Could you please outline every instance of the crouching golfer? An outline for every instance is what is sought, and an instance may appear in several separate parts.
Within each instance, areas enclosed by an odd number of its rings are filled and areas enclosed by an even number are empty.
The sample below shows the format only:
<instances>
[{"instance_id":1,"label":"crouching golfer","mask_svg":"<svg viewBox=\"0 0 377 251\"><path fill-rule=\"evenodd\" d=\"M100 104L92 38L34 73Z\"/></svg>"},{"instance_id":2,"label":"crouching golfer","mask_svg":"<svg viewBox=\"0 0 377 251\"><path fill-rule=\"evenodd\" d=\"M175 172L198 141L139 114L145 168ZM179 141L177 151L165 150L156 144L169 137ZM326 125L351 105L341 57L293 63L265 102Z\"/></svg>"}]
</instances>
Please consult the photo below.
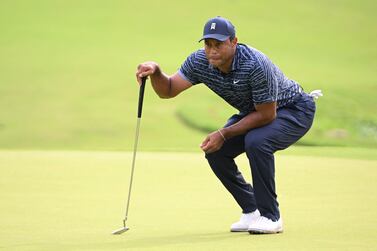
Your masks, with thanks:
<instances>
[{"instance_id":1,"label":"crouching golfer","mask_svg":"<svg viewBox=\"0 0 377 251\"><path fill-rule=\"evenodd\" d=\"M311 95L305 93L299 84L285 76L277 66L272 63L268 57L259 51L244 44L238 43L234 27L229 20L221 17L215 17L207 22L204 27L203 37L199 41L204 40L204 48L194 52L186 59L176 73L170 76L162 72L160 66L154 62L144 62L138 66L136 74L139 84L142 77L150 76L152 85L156 93L162 98L173 98L183 91L199 83L203 83L232 106L240 112L232 116L223 128L209 134L202 143L201 147L213 171L242 209L242 214L239 221L231 225L231 231L238 232L243 231L253 233L278 233L283 231L282 220L279 212L277 196L275 189L275 172L274 153L278 150L285 149L297 141L308 131L312 124L315 112L315 104ZM245 152L248 157L252 173L253 186L247 183L238 169L234 158Z\"/></svg>"}]
</instances>

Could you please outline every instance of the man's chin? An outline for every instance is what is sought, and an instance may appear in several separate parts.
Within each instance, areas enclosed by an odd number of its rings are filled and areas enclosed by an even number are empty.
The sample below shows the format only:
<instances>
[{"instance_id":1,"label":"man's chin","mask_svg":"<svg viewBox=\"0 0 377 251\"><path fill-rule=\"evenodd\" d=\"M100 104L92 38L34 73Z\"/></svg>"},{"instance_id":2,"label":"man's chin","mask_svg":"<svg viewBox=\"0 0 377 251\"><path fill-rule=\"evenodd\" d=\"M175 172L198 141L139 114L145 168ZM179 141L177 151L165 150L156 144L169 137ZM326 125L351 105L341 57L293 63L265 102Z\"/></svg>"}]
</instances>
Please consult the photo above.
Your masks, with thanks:
<instances>
[{"instance_id":1,"label":"man's chin","mask_svg":"<svg viewBox=\"0 0 377 251\"><path fill-rule=\"evenodd\" d=\"M216 60L210 60L209 63L214 67L219 67L221 64L221 62Z\"/></svg>"}]
</instances>

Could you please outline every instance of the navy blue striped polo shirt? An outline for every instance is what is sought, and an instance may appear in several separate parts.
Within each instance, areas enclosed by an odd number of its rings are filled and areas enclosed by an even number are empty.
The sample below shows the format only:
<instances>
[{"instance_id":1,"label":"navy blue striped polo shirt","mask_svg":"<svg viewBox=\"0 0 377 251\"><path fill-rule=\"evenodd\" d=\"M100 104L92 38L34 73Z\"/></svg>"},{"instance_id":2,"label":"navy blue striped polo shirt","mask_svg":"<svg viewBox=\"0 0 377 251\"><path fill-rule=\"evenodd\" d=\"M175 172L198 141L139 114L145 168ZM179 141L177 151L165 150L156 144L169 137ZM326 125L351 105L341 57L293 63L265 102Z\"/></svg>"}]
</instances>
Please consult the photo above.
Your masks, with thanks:
<instances>
[{"instance_id":1,"label":"navy blue striped polo shirt","mask_svg":"<svg viewBox=\"0 0 377 251\"><path fill-rule=\"evenodd\" d=\"M261 52L254 48L239 43L237 45L231 71L225 74L210 64L206 57L204 49L200 49L189 56L181 66L179 71L179 75L193 84L203 83L232 106L242 113L249 113L255 110L254 104L262 104L277 101L277 107L280 108L292 102L294 97L302 91L300 85L294 81L287 78L277 66L272 63L270 59Z\"/></svg>"}]
</instances>

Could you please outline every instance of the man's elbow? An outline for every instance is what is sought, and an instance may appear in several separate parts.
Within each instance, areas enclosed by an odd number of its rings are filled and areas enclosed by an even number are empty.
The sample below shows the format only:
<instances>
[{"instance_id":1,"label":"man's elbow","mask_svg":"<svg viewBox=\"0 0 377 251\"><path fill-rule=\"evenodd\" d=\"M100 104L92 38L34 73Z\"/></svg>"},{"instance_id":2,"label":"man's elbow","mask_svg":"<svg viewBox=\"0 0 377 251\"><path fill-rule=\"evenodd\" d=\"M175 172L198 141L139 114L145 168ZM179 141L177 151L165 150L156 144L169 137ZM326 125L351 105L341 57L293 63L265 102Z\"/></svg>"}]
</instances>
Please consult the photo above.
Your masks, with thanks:
<instances>
[{"instance_id":1,"label":"man's elbow","mask_svg":"<svg viewBox=\"0 0 377 251\"><path fill-rule=\"evenodd\" d=\"M172 93L166 94L158 93L159 98L164 99L168 99L173 98L177 95L170 94Z\"/></svg>"},{"instance_id":2,"label":"man's elbow","mask_svg":"<svg viewBox=\"0 0 377 251\"><path fill-rule=\"evenodd\" d=\"M164 99L169 99L170 97L168 95L162 94L158 94L159 98Z\"/></svg>"}]
</instances>

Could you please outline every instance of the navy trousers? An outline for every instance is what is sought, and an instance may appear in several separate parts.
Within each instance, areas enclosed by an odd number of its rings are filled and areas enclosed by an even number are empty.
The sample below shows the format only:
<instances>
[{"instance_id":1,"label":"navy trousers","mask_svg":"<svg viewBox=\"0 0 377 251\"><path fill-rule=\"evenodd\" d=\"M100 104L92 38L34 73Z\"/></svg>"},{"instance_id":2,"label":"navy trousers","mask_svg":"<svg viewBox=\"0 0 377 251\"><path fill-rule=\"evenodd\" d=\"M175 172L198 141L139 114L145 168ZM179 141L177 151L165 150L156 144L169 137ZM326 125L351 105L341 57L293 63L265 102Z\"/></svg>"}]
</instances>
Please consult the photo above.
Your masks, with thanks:
<instances>
[{"instance_id":1,"label":"navy trousers","mask_svg":"<svg viewBox=\"0 0 377 251\"><path fill-rule=\"evenodd\" d=\"M253 129L244 135L240 135L226 140L220 150L205 155L213 171L225 187L232 195L242 209L243 213L248 213L258 209L262 215L274 221L279 219L280 215L275 187L275 170L274 153L279 150L283 150L291 145L301 138L310 128L314 119L315 109L315 104L312 98L308 94L302 93L295 97L294 102L282 108L278 109L276 119L268 125ZM247 183L239 171L234 158L245 152L250 162L253 185ZM236 114L231 117L225 126L226 127L237 122L246 115Z\"/></svg>"}]
</instances>

